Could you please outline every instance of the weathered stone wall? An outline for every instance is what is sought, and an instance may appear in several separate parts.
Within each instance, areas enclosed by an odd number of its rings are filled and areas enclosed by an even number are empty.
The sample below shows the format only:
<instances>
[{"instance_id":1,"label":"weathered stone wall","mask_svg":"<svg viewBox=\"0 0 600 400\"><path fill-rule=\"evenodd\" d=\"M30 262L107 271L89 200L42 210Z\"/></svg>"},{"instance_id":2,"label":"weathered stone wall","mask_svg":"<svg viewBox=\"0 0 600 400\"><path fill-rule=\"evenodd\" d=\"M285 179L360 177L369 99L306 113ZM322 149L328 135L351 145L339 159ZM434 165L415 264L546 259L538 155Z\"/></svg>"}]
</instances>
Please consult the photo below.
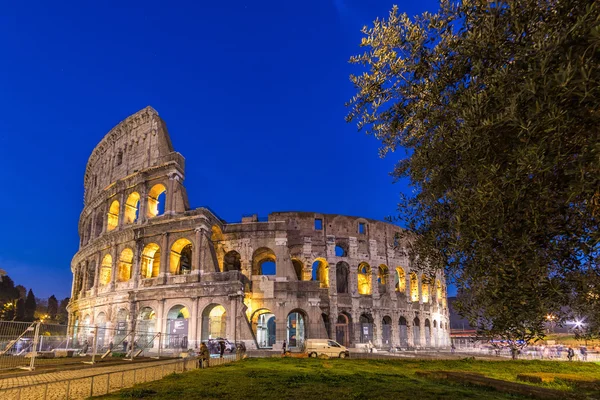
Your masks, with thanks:
<instances>
[{"instance_id":1,"label":"weathered stone wall","mask_svg":"<svg viewBox=\"0 0 600 400\"><path fill-rule=\"evenodd\" d=\"M277 212L269 215L268 221L259 221L256 216L244 217L241 223L226 223L206 207L190 211L184 186L184 159L173 150L164 123L153 109L147 108L124 120L107 135L93 152L85 174L86 200L79 224L81 247L72 260L73 284L72 298L69 308L71 325L90 326L100 323L107 328L126 318L129 327L151 326L154 331L167 332L170 322L169 311L185 308L186 340L192 346L207 338L207 331L214 332L214 306L222 306L221 333L230 339L244 340L250 348L269 341L268 347L277 347L298 337L330 337L352 345L369 341L381 347L440 347L448 345L449 336L444 276L428 277L414 270L406 254L406 236L400 237L401 227L365 218L306 212ZM157 187L165 192L164 212L157 213ZM145 310L152 310L152 320L144 321ZM271 263L275 266L273 274L266 272ZM100 179L97 186L91 182Z\"/></svg>"}]
</instances>

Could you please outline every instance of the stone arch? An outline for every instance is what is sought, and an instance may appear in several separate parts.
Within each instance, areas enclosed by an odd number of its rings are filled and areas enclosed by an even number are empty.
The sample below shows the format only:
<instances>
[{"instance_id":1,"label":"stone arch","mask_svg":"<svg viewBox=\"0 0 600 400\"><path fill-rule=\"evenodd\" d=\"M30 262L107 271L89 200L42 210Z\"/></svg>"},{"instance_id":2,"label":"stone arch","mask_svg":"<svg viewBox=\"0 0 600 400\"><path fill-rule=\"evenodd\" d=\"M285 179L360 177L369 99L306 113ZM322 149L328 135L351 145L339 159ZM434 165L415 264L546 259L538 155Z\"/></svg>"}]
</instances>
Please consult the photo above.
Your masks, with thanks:
<instances>
[{"instance_id":1,"label":"stone arch","mask_svg":"<svg viewBox=\"0 0 600 400\"><path fill-rule=\"evenodd\" d=\"M381 331L382 345L385 346L391 346L392 344L392 318L387 315L383 317L382 322L382 333Z\"/></svg>"},{"instance_id":2,"label":"stone arch","mask_svg":"<svg viewBox=\"0 0 600 400\"><path fill-rule=\"evenodd\" d=\"M140 270L141 275L142 279L158 277L160 270L160 257L161 253L160 246L154 243L148 243L144 248L142 252Z\"/></svg>"},{"instance_id":3,"label":"stone arch","mask_svg":"<svg viewBox=\"0 0 600 400\"><path fill-rule=\"evenodd\" d=\"M131 275L134 255L132 248L125 248L121 253L119 259L117 275L117 280L120 282L125 282L131 279Z\"/></svg>"},{"instance_id":4,"label":"stone arch","mask_svg":"<svg viewBox=\"0 0 600 400\"><path fill-rule=\"evenodd\" d=\"M348 293L349 282L350 274L350 267L347 262L343 261L339 261L335 266L335 272L336 288L338 293Z\"/></svg>"},{"instance_id":5,"label":"stone arch","mask_svg":"<svg viewBox=\"0 0 600 400\"><path fill-rule=\"evenodd\" d=\"M329 266L327 262L324 258L316 258L312 265L312 280L319 281L321 288L329 288Z\"/></svg>"},{"instance_id":6,"label":"stone arch","mask_svg":"<svg viewBox=\"0 0 600 400\"><path fill-rule=\"evenodd\" d=\"M343 311L338 315L337 319L335 329L336 327L336 335L335 337L337 342L347 347L350 346L352 335L352 318L350 314L344 311Z\"/></svg>"},{"instance_id":7,"label":"stone arch","mask_svg":"<svg viewBox=\"0 0 600 400\"><path fill-rule=\"evenodd\" d=\"M422 295L422 302L427 304L430 300L430 278L424 274L423 273L421 277Z\"/></svg>"},{"instance_id":8,"label":"stone arch","mask_svg":"<svg viewBox=\"0 0 600 400\"><path fill-rule=\"evenodd\" d=\"M168 341L168 347L186 349L188 348L188 335L190 316L189 310L185 305L179 304L174 304L169 310L166 315L167 325L167 332L169 332Z\"/></svg>"},{"instance_id":9,"label":"stone arch","mask_svg":"<svg viewBox=\"0 0 600 400\"><path fill-rule=\"evenodd\" d=\"M405 317L401 316L398 321L399 327L399 342L401 347L407 348L408 346L408 323Z\"/></svg>"},{"instance_id":10,"label":"stone arch","mask_svg":"<svg viewBox=\"0 0 600 400\"><path fill-rule=\"evenodd\" d=\"M269 248L265 247L261 247L256 250L253 255L252 260L252 275L276 275L276 257L274 252ZM263 266L267 267L263 272Z\"/></svg>"},{"instance_id":11,"label":"stone arch","mask_svg":"<svg viewBox=\"0 0 600 400\"><path fill-rule=\"evenodd\" d=\"M406 291L406 275L405 271L402 267L398 266L397 268L396 266L395 286L395 290L400 293L405 293Z\"/></svg>"},{"instance_id":12,"label":"stone arch","mask_svg":"<svg viewBox=\"0 0 600 400\"><path fill-rule=\"evenodd\" d=\"M369 264L365 262L361 262L358 267L358 280L357 278L358 286L358 293L364 295L372 295L372 275L371 268Z\"/></svg>"},{"instance_id":13,"label":"stone arch","mask_svg":"<svg viewBox=\"0 0 600 400\"><path fill-rule=\"evenodd\" d=\"M227 338L227 312L224 306L218 303L212 303L207 305L202 312L202 317L201 340L206 341L218 338Z\"/></svg>"},{"instance_id":14,"label":"stone arch","mask_svg":"<svg viewBox=\"0 0 600 400\"><path fill-rule=\"evenodd\" d=\"M241 271L241 257L240 253L234 250L232 250L224 254L222 266L222 269L224 272L231 271Z\"/></svg>"},{"instance_id":15,"label":"stone arch","mask_svg":"<svg viewBox=\"0 0 600 400\"><path fill-rule=\"evenodd\" d=\"M418 302L419 300L419 292L418 277L416 273L411 271L410 276L410 300L413 302Z\"/></svg>"},{"instance_id":16,"label":"stone arch","mask_svg":"<svg viewBox=\"0 0 600 400\"><path fill-rule=\"evenodd\" d=\"M96 268L96 262L97 261L93 260L88 263L87 272L87 279L85 287L85 290L90 290L93 288L95 280Z\"/></svg>"},{"instance_id":17,"label":"stone arch","mask_svg":"<svg viewBox=\"0 0 600 400\"><path fill-rule=\"evenodd\" d=\"M252 320L252 328L259 348L271 348L276 341L276 322L275 315L268 309L262 308L255 311L252 315L251 322Z\"/></svg>"},{"instance_id":18,"label":"stone arch","mask_svg":"<svg viewBox=\"0 0 600 400\"><path fill-rule=\"evenodd\" d=\"M303 274L304 265L303 265L302 261L296 258L292 258L292 264L296 275L298 280L302 280Z\"/></svg>"},{"instance_id":19,"label":"stone arch","mask_svg":"<svg viewBox=\"0 0 600 400\"><path fill-rule=\"evenodd\" d=\"M387 283L389 274L389 270L387 266L383 264L381 264L378 268L378 277L377 277L379 293L383 294L387 292Z\"/></svg>"},{"instance_id":20,"label":"stone arch","mask_svg":"<svg viewBox=\"0 0 600 400\"><path fill-rule=\"evenodd\" d=\"M164 204L164 198L166 198L166 189L163 184L159 183L154 185L149 191L147 200L148 204L147 211L147 218L152 218L160 215L165 211L161 212L161 204Z\"/></svg>"},{"instance_id":21,"label":"stone arch","mask_svg":"<svg viewBox=\"0 0 600 400\"><path fill-rule=\"evenodd\" d=\"M348 293L349 283L349 273L350 269L348 263L341 261L336 264L336 279L337 293Z\"/></svg>"},{"instance_id":22,"label":"stone arch","mask_svg":"<svg viewBox=\"0 0 600 400\"><path fill-rule=\"evenodd\" d=\"M156 323L157 319L156 314L153 308L146 306L141 308L138 314L137 321L136 329L138 336L138 346L147 347L153 347L154 343L154 338L156 330Z\"/></svg>"},{"instance_id":23,"label":"stone arch","mask_svg":"<svg viewBox=\"0 0 600 400\"><path fill-rule=\"evenodd\" d=\"M192 242L186 238L180 238L173 243L171 247L169 265L169 272L174 275L190 274L192 266Z\"/></svg>"},{"instance_id":24,"label":"stone arch","mask_svg":"<svg viewBox=\"0 0 600 400\"><path fill-rule=\"evenodd\" d=\"M414 346L421 346L420 331L420 321L418 317L415 317L413 321L413 338Z\"/></svg>"},{"instance_id":25,"label":"stone arch","mask_svg":"<svg viewBox=\"0 0 600 400\"><path fill-rule=\"evenodd\" d=\"M307 333L308 321L308 315L303 309L293 309L288 315L286 321L286 339L288 348L303 348L304 342L308 337Z\"/></svg>"},{"instance_id":26,"label":"stone arch","mask_svg":"<svg viewBox=\"0 0 600 400\"><path fill-rule=\"evenodd\" d=\"M346 239L336 239L335 244L336 242L335 249L335 255L338 257L347 257L349 253L349 241Z\"/></svg>"},{"instance_id":27,"label":"stone arch","mask_svg":"<svg viewBox=\"0 0 600 400\"><path fill-rule=\"evenodd\" d=\"M119 223L119 216L120 206L119 201L115 200L111 203L109 210L107 214L107 231L111 231L117 228Z\"/></svg>"},{"instance_id":28,"label":"stone arch","mask_svg":"<svg viewBox=\"0 0 600 400\"><path fill-rule=\"evenodd\" d=\"M96 211L95 220L95 225L94 238L98 237L102 234L104 218L104 211L100 209Z\"/></svg>"},{"instance_id":29,"label":"stone arch","mask_svg":"<svg viewBox=\"0 0 600 400\"><path fill-rule=\"evenodd\" d=\"M140 196L138 192L131 192L127 198L124 211L124 224L130 224L134 223L138 220L139 214L139 208Z\"/></svg>"},{"instance_id":30,"label":"stone arch","mask_svg":"<svg viewBox=\"0 0 600 400\"><path fill-rule=\"evenodd\" d=\"M373 340L374 334L374 321L372 315L369 313L362 313L359 318L360 332L360 343L367 343Z\"/></svg>"},{"instance_id":31,"label":"stone arch","mask_svg":"<svg viewBox=\"0 0 600 400\"><path fill-rule=\"evenodd\" d=\"M101 286L105 286L109 284L111 282L112 276L112 257L110 254L106 254L103 259L101 264L100 273L100 278L99 283Z\"/></svg>"}]
</instances>

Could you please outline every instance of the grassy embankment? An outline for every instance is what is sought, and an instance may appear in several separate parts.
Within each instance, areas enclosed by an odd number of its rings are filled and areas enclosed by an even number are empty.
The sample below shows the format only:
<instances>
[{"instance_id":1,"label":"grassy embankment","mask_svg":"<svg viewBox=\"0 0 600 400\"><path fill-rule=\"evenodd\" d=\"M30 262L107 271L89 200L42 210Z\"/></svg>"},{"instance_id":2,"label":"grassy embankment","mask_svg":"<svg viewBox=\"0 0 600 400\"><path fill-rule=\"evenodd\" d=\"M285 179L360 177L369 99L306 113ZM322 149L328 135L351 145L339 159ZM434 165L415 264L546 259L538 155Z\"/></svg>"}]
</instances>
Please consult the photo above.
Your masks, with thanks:
<instances>
[{"instance_id":1,"label":"grassy embankment","mask_svg":"<svg viewBox=\"0 0 600 400\"><path fill-rule=\"evenodd\" d=\"M137 386L102 398L113 399L133 398L142 399L230 399L261 399L265 398L280 399L406 399L410 398L429 399L509 399L522 398L482 387L458 384L448 381L425 378L415 375L419 371L459 371L479 373L491 378L517 382L517 374L542 372L568 374L585 379L600 380L600 365L592 363L536 361L410 360L387 361L371 360L354 360L290 359L271 358L267 359L250 359L213 368L169 376L162 380ZM593 391L558 381L553 383L529 384L563 391L567 394L581 396L592 395Z\"/></svg>"}]
</instances>

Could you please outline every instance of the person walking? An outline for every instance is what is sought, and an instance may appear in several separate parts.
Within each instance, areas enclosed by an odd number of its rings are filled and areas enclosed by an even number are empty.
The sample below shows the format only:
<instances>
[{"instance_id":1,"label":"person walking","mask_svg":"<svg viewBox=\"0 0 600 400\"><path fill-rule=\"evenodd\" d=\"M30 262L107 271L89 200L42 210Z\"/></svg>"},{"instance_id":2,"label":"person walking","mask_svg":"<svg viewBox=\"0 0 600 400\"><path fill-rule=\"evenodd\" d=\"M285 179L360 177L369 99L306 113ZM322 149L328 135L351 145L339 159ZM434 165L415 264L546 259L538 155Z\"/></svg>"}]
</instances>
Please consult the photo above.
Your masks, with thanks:
<instances>
[{"instance_id":1,"label":"person walking","mask_svg":"<svg viewBox=\"0 0 600 400\"><path fill-rule=\"evenodd\" d=\"M127 342L127 340L123 340L122 345L122 349L123 353L127 353L128 340Z\"/></svg>"},{"instance_id":2,"label":"person walking","mask_svg":"<svg viewBox=\"0 0 600 400\"><path fill-rule=\"evenodd\" d=\"M219 343L220 349L220 358L224 358L223 357L225 350L226 346L224 341L222 339Z\"/></svg>"},{"instance_id":3,"label":"person walking","mask_svg":"<svg viewBox=\"0 0 600 400\"><path fill-rule=\"evenodd\" d=\"M583 361L587 361L587 350L585 346L581 346L580 349L581 360Z\"/></svg>"},{"instance_id":4,"label":"person walking","mask_svg":"<svg viewBox=\"0 0 600 400\"><path fill-rule=\"evenodd\" d=\"M456 349L455 345L453 343L451 346L451 354L454 354Z\"/></svg>"},{"instance_id":5,"label":"person walking","mask_svg":"<svg viewBox=\"0 0 600 400\"><path fill-rule=\"evenodd\" d=\"M282 346L283 355L287 354L286 353L286 340L284 339Z\"/></svg>"},{"instance_id":6,"label":"person walking","mask_svg":"<svg viewBox=\"0 0 600 400\"><path fill-rule=\"evenodd\" d=\"M89 346L89 344L87 340L85 340L82 348L82 354L87 354Z\"/></svg>"},{"instance_id":7,"label":"person walking","mask_svg":"<svg viewBox=\"0 0 600 400\"><path fill-rule=\"evenodd\" d=\"M209 351L208 347L206 345L203 341L200 347L200 352L201 368L205 368L209 367L210 354Z\"/></svg>"},{"instance_id":8,"label":"person walking","mask_svg":"<svg viewBox=\"0 0 600 400\"><path fill-rule=\"evenodd\" d=\"M572 361L572 360L574 356L574 352L572 348L573 347L569 347L567 351L567 355L568 361Z\"/></svg>"}]
</instances>

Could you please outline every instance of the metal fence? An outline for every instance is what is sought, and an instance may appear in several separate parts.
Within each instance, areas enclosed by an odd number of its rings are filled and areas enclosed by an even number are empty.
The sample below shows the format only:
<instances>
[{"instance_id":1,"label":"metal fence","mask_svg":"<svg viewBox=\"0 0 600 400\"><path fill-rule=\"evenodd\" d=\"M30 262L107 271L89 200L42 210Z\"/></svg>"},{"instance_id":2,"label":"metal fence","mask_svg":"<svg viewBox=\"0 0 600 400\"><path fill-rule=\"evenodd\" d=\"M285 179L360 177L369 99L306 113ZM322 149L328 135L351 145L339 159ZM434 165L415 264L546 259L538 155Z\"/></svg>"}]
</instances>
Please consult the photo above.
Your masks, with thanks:
<instances>
[{"instance_id":1,"label":"metal fence","mask_svg":"<svg viewBox=\"0 0 600 400\"><path fill-rule=\"evenodd\" d=\"M200 360L196 358L191 358L152 363L148 365L112 372L108 372L57 381L41 383L0 390L0 397L4 400L70 400L84 399L93 396L103 395L126 388L132 387L137 384L159 380L170 374L179 373L201 368ZM232 362L238 359L235 354L221 358L212 358L206 367L212 367Z\"/></svg>"}]
</instances>

